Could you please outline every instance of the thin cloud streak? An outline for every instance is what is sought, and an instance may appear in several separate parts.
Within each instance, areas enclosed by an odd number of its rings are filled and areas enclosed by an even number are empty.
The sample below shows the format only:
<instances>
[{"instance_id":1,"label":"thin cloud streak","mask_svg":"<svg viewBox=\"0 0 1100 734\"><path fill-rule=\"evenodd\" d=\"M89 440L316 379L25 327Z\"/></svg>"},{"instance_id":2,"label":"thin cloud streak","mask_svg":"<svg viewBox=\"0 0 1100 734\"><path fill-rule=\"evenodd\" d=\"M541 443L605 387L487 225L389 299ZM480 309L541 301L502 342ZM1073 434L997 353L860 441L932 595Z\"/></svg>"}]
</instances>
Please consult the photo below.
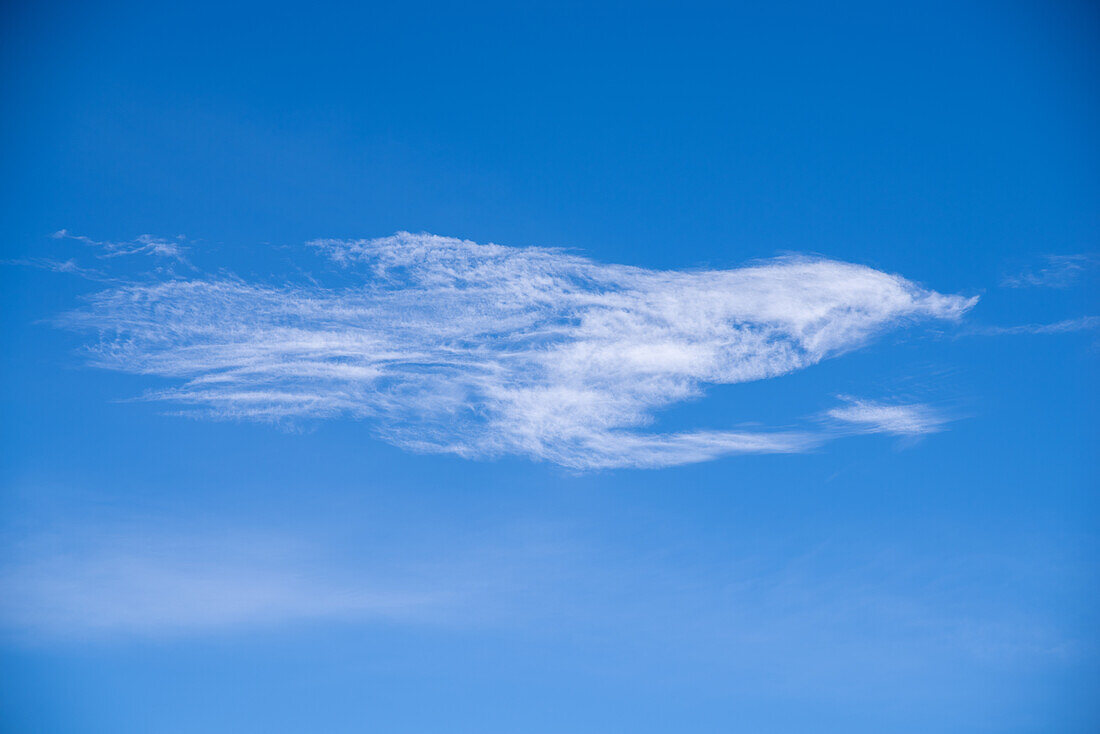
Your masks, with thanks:
<instances>
[{"instance_id":1,"label":"thin cloud streak","mask_svg":"<svg viewBox=\"0 0 1100 734\"><path fill-rule=\"evenodd\" d=\"M868 433L882 433L901 436L915 437L942 431L950 419L927 404L891 404L852 398L841 396L849 404L827 411L827 417L856 426L860 431Z\"/></svg>"},{"instance_id":2,"label":"thin cloud streak","mask_svg":"<svg viewBox=\"0 0 1100 734\"><path fill-rule=\"evenodd\" d=\"M349 287L265 285L224 276L132 283L93 295L86 307L61 319L66 326L99 332L100 342L89 351L95 366L180 380L176 386L148 394L149 399L172 401L201 416L282 423L344 416L368 420L380 437L406 449L476 458L521 455L579 470L625 467L658 467L708 460L735 453L791 453L814 447L822 439L803 432L699 431L670 434L640 432L662 408L700 397L707 384L732 384L781 376L857 348L882 331L927 319L958 320L978 299L935 293L896 276L862 266L821 259L790 257L730 270L664 271L599 263L565 251L538 247L516 248L406 232L370 240L317 240L308 244L360 283Z\"/></svg>"},{"instance_id":3,"label":"thin cloud streak","mask_svg":"<svg viewBox=\"0 0 1100 734\"><path fill-rule=\"evenodd\" d=\"M967 332L971 334L992 336L1011 335L1033 335L1060 334L1091 330L1100 328L1100 317L1094 316L1086 316L1044 324L1027 324L1011 326L995 326L975 327Z\"/></svg>"},{"instance_id":4,"label":"thin cloud streak","mask_svg":"<svg viewBox=\"0 0 1100 734\"><path fill-rule=\"evenodd\" d=\"M60 260L53 258L30 257L1 261L2 264L26 267L49 271L50 272L73 275L87 280L105 283L115 282L115 279L97 270L81 267L75 259Z\"/></svg>"},{"instance_id":5,"label":"thin cloud streak","mask_svg":"<svg viewBox=\"0 0 1100 734\"><path fill-rule=\"evenodd\" d=\"M51 235L52 239L67 239L77 241L97 249L99 257L110 258L128 255L152 255L174 259L186 264L185 249L181 243L185 239L181 236L171 239L167 239L147 234L140 235L132 240L120 241L98 241L83 235L75 235L62 228Z\"/></svg>"},{"instance_id":6,"label":"thin cloud streak","mask_svg":"<svg viewBox=\"0 0 1100 734\"><path fill-rule=\"evenodd\" d=\"M1073 285L1082 277L1100 265L1100 257L1094 254L1083 254L1057 255L1046 255L1042 265L1004 276L1001 281L1002 287L1019 288L1037 287L1048 288L1067 288Z\"/></svg>"}]
</instances>

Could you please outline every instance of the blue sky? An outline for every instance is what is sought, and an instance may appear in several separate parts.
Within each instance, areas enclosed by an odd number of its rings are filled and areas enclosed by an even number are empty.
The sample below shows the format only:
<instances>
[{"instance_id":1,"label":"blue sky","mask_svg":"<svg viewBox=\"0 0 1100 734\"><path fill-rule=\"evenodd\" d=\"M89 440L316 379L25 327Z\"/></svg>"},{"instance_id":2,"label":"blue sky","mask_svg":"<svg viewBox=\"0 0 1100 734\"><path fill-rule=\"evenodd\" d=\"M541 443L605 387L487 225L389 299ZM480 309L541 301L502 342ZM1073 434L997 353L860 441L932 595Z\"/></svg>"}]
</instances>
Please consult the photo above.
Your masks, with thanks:
<instances>
[{"instance_id":1,"label":"blue sky","mask_svg":"<svg viewBox=\"0 0 1100 734\"><path fill-rule=\"evenodd\" d=\"M2 60L3 403L0 522L0 714L5 732L178 732L1091 732L1100 724L1097 447L1100 244L1100 111L1096 102L1099 17L1086 3L769 4L768 8L687 4L361 5L44 3L4 9Z\"/></svg>"}]
</instances>

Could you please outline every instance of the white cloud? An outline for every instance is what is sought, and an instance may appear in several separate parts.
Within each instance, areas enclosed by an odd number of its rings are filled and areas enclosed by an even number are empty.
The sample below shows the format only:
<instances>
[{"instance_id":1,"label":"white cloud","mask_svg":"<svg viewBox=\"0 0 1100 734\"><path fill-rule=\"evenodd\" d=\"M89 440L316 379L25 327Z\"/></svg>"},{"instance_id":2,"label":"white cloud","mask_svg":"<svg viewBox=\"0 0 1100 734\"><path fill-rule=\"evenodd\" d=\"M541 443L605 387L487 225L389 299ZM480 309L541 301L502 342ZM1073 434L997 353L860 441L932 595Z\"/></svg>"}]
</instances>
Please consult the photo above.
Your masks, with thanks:
<instances>
[{"instance_id":1,"label":"white cloud","mask_svg":"<svg viewBox=\"0 0 1100 734\"><path fill-rule=\"evenodd\" d=\"M827 415L834 419L855 425L862 431L870 433L884 433L905 436L918 436L941 431L949 419L928 405L922 404L890 404L842 397L849 404L828 411Z\"/></svg>"},{"instance_id":2,"label":"white cloud","mask_svg":"<svg viewBox=\"0 0 1100 734\"><path fill-rule=\"evenodd\" d=\"M732 384L783 375L856 348L881 331L922 319L958 319L977 299L934 293L897 276L862 266L820 259L785 258L731 270L661 271L601 263L557 249L503 247L423 234L402 234L371 240L320 240L309 243L361 282L345 287L266 285L225 277L138 283L102 291L64 323L100 332L91 360L101 367L176 379L180 384L149 397L176 402L207 416L277 422L344 416L367 419L382 438L409 449L480 457L519 454L582 470L624 466L657 467L711 459L727 454L802 451L820 440L801 432L706 431L665 434L640 431L660 409L700 396L706 384Z\"/></svg>"}]
</instances>

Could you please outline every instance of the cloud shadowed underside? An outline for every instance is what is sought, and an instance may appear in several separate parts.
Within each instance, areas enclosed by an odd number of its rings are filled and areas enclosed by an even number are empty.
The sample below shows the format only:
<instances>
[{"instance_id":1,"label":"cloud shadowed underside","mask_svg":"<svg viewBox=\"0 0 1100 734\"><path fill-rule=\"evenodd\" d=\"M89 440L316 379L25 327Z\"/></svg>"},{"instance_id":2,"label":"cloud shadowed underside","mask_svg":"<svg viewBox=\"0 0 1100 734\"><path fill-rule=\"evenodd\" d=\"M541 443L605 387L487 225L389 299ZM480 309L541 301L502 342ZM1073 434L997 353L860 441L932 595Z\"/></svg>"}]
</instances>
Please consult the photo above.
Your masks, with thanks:
<instances>
[{"instance_id":1,"label":"cloud shadowed underside","mask_svg":"<svg viewBox=\"0 0 1100 734\"><path fill-rule=\"evenodd\" d=\"M879 332L926 319L958 319L977 299L936 293L897 276L858 265L820 259L790 257L730 270L663 271L604 264L559 249L504 247L424 234L402 233L371 240L319 240L309 243L356 280L343 287L266 285L229 277L201 277L132 283L102 291L62 320L65 326L99 332L90 360L99 367L176 379L177 386L148 395L204 416L282 423L343 416L367 420L381 438L412 451L451 453L470 458L522 455L576 469L669 466L739 453L800 452L821 442L813 433L742 431L645 432L656 411L700 396L706 385L738 383L780 376L859 347Z\"/></svg>"}]
</instances>

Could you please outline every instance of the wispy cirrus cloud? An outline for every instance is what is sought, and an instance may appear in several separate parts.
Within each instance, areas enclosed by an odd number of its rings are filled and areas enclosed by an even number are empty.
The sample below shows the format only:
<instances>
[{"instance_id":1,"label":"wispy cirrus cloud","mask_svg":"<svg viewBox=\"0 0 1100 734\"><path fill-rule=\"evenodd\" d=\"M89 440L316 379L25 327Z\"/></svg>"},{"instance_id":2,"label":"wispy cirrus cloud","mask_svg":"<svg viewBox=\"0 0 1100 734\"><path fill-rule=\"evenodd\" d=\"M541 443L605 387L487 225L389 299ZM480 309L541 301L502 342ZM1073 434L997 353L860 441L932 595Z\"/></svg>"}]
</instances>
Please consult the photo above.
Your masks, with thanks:
<instances>
[{"instance_id":1,"label":"wispy cirrus cloud","mask_svg":"<svg viewBox=\"0 0 1100 734\"><path fill-rule=\"evenodd\" d=\"M26 257L1 261L0 264L11 265L26 267L52 272L72 275L86 280L104 283L114 282L116 279L97 269L82 267L74 257L63 260L46 257Z\"/></svg>"},{"instance_id":2,"label":"wispy cirrus cloud","mask_svg":"<svg viewBox=\"0 0 1100 734\"><path fill-rule=\"evenodd\" d=\"M1001 286L1015 288L1039 287L1052 288L1066 288L1072 286L1082 277L1100 265L1100 256L1090 253L1055 255L1046 255L1039 264L1004 276L1001 280Z\"/></svg>"},{"instance_id":3,"label":"wispy cirrus cloud","mask_svg":"<svg viewBox=\"0 0 1100 734\"><path fill-rule=\"evenodd\" d=\"M517 248L404 232L389 237L359 240L317 240L308 244L343 269L356 283L339 287L261 284L230 277L202 277L134 283L102 291L62 320L67 326L99 332L100 342L89 350L92 363L105 368L170 378L179 384L148 395L205 416L279 422L346 416L368 420L381 438L411 450L483 457L522 455L576 469L669 466L739 453L801 452L823 440L812 432L719 430L658 433L643 430L660 409L701 396L706 385L739 383L785 375L859 347L881 331L928 319L958 320L977 300L928 290L898 276L857 265L816 258L787 257L729 270L664 271L599 263L563 250L533 247Z\"/></svg>"},{"instance_id":4,"label":"wispy cirrus cloud","mask_svg":"<svg viewBox=\"0 0 1100 734\"><path fill-rule=\"evenodd\" d=\"M126 255L134 255L145 254L168 258L186 263L185 249L182 243L184 238L180 236L170 239L144 234L130 240L114 241L98 241L83 235L74 235L64 228L53 233L51 237L55 239L67 239L77 241L96 248L100 257L110 258Z\"/></svg>"},{"instance_id":5,"label":"wispy cirrus cloud","mask_svg":"<svg viewBox=\"0 0 1100 734\"><path fill-rule=\"evenodd\" d=\"M998 336L1003 335L1032 335L1061 334L1092 330L1100 328L1100 317L1094 316L1087 316L1046 323L1038 323L1007 326L977 326L967 332L978 335Z\"/></svg>"},{"instance_id":6,"label":"wispy cirrus cloud","mask_svg":"<svg viewBox=\"0 0 1100 734\"><path fill-rule=\"evenodd\" d=\"M870 401L841 396L847 404L832 409L827 412L828 417L854 426L862 432L888 434L914 437L941 431L950 419L938 410L926 404L918 403L905 404Z\"/></svg>"}]
</instances>

